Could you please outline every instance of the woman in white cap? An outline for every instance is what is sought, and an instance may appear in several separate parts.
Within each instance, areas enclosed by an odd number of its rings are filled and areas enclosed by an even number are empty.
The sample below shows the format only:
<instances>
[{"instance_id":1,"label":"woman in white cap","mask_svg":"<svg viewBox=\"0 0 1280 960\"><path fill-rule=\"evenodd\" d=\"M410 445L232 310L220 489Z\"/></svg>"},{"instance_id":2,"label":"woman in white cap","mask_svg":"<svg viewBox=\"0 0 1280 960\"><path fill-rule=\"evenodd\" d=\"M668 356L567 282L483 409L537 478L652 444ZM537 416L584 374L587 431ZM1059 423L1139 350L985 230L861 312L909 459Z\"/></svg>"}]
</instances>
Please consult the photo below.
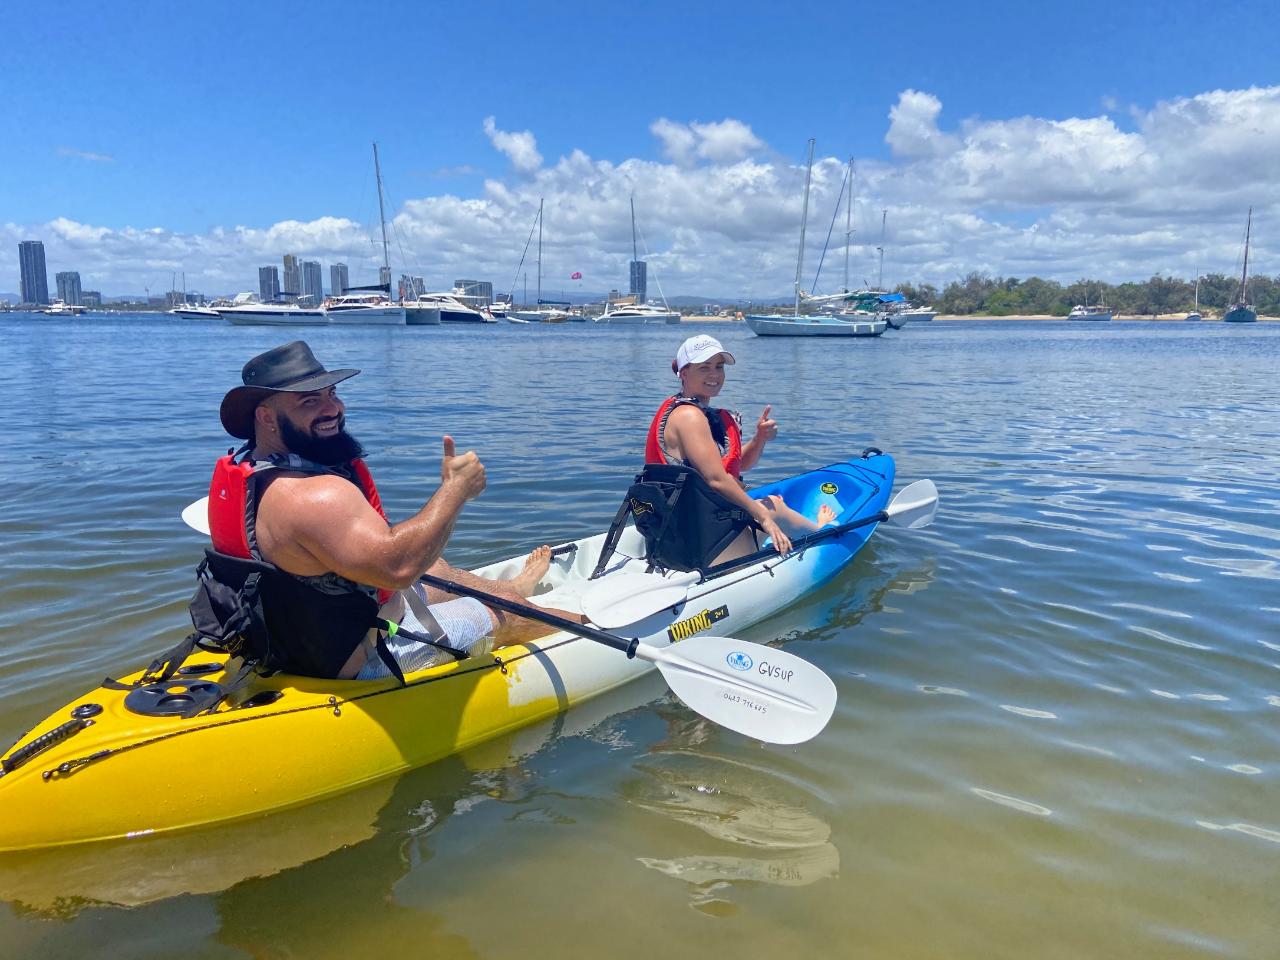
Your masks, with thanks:
<instances>
[{"instance_id":1,"label":"woman in white cap","mask_svg":"<svg viewBox=\"0 0 1280 960\"><path fill-rule=\"evenodd\" d=\"M683 465L694 468L719 495L747 512L781 554L791 550L790 534L809 532L836 519L833 511L824 505L820 510L817 523L796 512L775 495L757 501L747 493L740 476L758 462L766 444L777 436L777 422L770 417L771 406L767 404L757 421L754 436L744 444L739 413L710 407L710 401L720 393L725 379L725 366L735 364L735 358L714 338L703 334L686 339L677 351L671 370L680 377L681 391L663 402L650 425L646 446L646 463ZM755 543L750 530L745 532L716 559L720 562L754 551Z\"/></svg>"}]
</instances>

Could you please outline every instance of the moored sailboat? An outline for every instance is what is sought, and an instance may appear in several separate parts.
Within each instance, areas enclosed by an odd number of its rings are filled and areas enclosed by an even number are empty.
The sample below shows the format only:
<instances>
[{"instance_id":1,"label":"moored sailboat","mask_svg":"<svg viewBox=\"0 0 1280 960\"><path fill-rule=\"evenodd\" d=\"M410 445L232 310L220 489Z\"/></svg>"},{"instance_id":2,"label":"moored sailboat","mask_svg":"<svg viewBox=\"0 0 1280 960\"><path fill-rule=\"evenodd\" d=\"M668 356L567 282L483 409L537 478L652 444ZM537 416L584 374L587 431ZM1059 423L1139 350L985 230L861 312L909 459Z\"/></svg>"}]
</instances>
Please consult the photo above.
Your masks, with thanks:
<instances>
[{"instance_id":1,"label":"moored sailboat","mask_svg":"<svg viewBox=\"0 0 1280 960\"><path fill-rule=\"evenodd\" d=\"M815 140L808 141L808 159L803 199L801 231L795 283L795 299L793 313L789 315L747 315L744 321L757 336L880 336L887 328L887 321L878 317L866 320L848 318L847 315L802 314L800 308L804 295L801 289L809 197Z\"/></svg>"},{"instance_id":2,"label":"moored sailboat","mask_svg":"<svg viewBox=\"0 0 1280 960\"><path fill-rule=\"evenodd\" d=\"M1224 322L1256 322L1257 316L1255 307L1248 302L1247 276L1249 248L1251 231L1251 220L1252 208L1249 207L1244 248L1242 273L1239 290L1234 302L1229 306L1222 318Z\"/></svg>"}]
</instances>

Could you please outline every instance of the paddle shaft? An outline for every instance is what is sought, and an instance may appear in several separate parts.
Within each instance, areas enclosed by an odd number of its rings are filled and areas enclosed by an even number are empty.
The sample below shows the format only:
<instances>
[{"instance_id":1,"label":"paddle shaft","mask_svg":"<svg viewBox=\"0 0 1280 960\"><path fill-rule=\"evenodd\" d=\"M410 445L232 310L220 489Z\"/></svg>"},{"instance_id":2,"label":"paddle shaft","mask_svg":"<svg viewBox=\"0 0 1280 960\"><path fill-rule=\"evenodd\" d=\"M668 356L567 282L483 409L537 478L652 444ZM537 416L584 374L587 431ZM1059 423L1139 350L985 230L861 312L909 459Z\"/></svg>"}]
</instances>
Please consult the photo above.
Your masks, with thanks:
<instances>
[{"instance_id":1,"label":"paddle shaft","mask_svg":"<svg viewBox=\"0 0 1280 960\"><path fill-rule=\"evenodd\" d=\"M890 518L886 510L876 514L834 526L828 526L793 540L790 553L795 553L819 541L838 536L855 529L874 523L883 522ZM769 546L754 553L707 569L706 574L720 575L745 567L754 565L764 559L780 556L773 547Z\"/></svg>"},{"instance_id":2,"label":"paddle shaft","mask_svg":"<svg viewBox=\"0 0 1280 960\"><path fill-rule=\"evenodd\" d=\"M488 605L604 644L625 653L629 658L634 659L639 651L641 658L658 666L670 684L672 678L667 671L671 668L696 673L706 678L728 684L739 689L751 691L800 708L813 709L810 705L783 692L764 686L748 677L736 677L681 656L676 651L654 648L640 642L637 637L629 640L528 605L515 603L489 593L429 574L422 574L420 581L449 592L473 597ZM705 706L697 712L707 715Z\"/></svg>"},{"instance_id":3,"label":"paddle shaft","mask_svg":"<svg viewBox=\"0 0 1280 960\"><path fill-rule=\"evenodd\" d=\"M520 604L475 588L468 587L450 580L423 573L418 580L447 592L476 598L489 606L594 640L625 653L630 658L634 658L639 642L638 637L629 640L527 604Z\"/></svg>"}]
</instances>

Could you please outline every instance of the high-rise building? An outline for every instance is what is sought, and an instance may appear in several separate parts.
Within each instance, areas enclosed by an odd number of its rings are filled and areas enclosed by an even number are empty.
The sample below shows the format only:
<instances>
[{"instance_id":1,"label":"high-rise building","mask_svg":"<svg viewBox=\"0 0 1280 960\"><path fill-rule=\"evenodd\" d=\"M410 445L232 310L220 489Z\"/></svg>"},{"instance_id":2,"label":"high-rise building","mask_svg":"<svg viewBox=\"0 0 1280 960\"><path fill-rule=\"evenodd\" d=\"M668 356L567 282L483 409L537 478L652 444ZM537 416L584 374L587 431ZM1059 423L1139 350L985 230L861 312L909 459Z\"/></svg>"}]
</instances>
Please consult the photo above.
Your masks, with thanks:
<instances>
[{"instance_id":1,"label":"high-rise building","mask_svg":"<svg viewBox=\"0 0 1280 960\"><path fill-rule=\"evenodd\" d=\"M339 296L345 294L348 288L348 268L346 264L342 263L336 263L331 265L330 270L330 292L332 296Z\"/></svg>"},{"instance_id":2,"label":"high-rise building","mask_svg":"<svg viewBox=\"0 0 1280 960\"><path fill-rule=\"evenodd\" d=\"M81 304L87 307L101 308L103 302L101 291L83 290L81 296Z\"/></svg>"},{"instance_id":3,"label":"high-rise building","mask_svg":"<svg viewBox=\"0 0 1280 960\"><path fill-rule=\"evenodd\" d=\"M49 297L44 249L42 241L29 240L19 242L21 299L24 304L49 305Z\"/></svg>"},{"instance_id":4,"label":"high-rise building","mask_svg":"<svg viewBox=\"0 0 1280 960\"><path fill-rule=\"evenodd\" d=\"M426 292L425 278L420 277L416 277L408 275L401 275L399 282L399 295L401 299L414 299L423 296Z\"/></svg>"},{"instance_id":5,"label":"high-rise building","mask_svg":"<svg viewBox=\"0 0 1280 960\"><path fill-rule=\"evenodd\" d=\"M455 281L454 287L465 295L474 298L483 305L490 305L493 301L493 287L492 282L460 279Z\"/></svg>"},{"instance_id":6,"label":"high-rise building","mask_svg":"<svg viewBox=\"0 0 1280 960\"><path fill-rule=\"evenodd\" d=\"M635 296L637 304L647 302L647 266L646 261L630 261L630 294Z\"/></svg>"},{"instance_id":7,"label":"high-rise building","mask_svg":"<svg viewBox=\"0 0 1280 960\"><path fill-rule=\"evenodd\" d=\"M304 297L309 297L312 305L318 306L323 302L324 296L323 292L321 263L314 261L305 261L301 263L302 277L302 283L301 292Z\"/></svg>"},{"instance_id":8,"label":"high-rise building","mask_svg":"<svg viewBox=\"0 0 1280 960\"><path fill-rule=\"evenodd\" d=\"M301 293L301 274L298 257L292 255L283 255L283 273L280 293L297 296Z\"/></svg>"},{"instance_id":9,"label":"high-rise building","mask_svg":"<svg viewBox=\"0 0 1280 960\"><path fill-rule=\"evenodd\" d=\"M384 266L379 269L379 284L381 284L385 290L390 290L391 280L391 271L389 267Z\"/></svg>"},{"instance_id":10,"label":"high-rise building","mask_svg":"<svg viewBox=\"0 0 1280 960\"><path fill-rule=\"evenodd\" d=\"M278 269L274 265L259 267L259 294L261 302L268 303L279 298L281 292Z\"/></svg>"},{"instance_id":11,"label":"high-rise building","mask_svg":"<svg viewBox=\"0 0 1280 960\"><path fill-rule=\"evenodd\" d=\"M56 282L58 294L58 298L68 305L82 305L81 279L79 273L74 271L56 273Z\"/></svg>"}]
</instances>

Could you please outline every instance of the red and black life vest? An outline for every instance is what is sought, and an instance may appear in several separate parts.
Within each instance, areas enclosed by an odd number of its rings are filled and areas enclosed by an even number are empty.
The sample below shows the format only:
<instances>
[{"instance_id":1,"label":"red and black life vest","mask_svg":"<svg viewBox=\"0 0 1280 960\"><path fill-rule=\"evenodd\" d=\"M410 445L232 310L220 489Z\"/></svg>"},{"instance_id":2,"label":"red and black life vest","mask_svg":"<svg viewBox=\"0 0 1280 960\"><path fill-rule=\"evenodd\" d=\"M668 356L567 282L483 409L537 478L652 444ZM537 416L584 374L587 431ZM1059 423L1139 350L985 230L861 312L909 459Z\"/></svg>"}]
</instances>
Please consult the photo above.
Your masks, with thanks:
<instances>
[{"instance_id":1,"label":"red and black life vest","mask_svg":"<svg viewBox=\"0 0 1280 960\"><path fill-rule=\"evenodd\" d=\"M256 534L257 509L263 481L277 470L342 476L359 486L368 501L385 518L373 479L362 461L354 460L344 468L335 469L315 464L292 455L259 462L230 454L217 460L210 487L209 517L212 542L200 571L200 585L190 607L197 632L208 642L254 662L265 672L281 671L306 676L334 678L379 620L379 608L395 593L352 582L333 573L314 578L294 575L264 560L259 549Z\"/></svg>"},{"instance_id":2,"label":"red and black life vest","mask_svg":"<svg viewBox=\"0 0 1280 960\"><path fill-rule=\"evenodd\" d=\"M736 480L740 478L742 453L741 432L736 416L728 411L704 407L694 399L677 395L666 399L653 418L646 441L646 463L630 487L605 538L592 578L603 576L618 545L626 520L630 517L645 540L645 558L650 569L709 572L718 556L745 530L756 525L748 512L716 491L696 469L686 463L674 462L664 453L660 435L672 410L683 404L695 404L706 414L713 436L721 450L724 469Z\"/></svg>"},{"instance_id":3,"label":"red and black life vest","mask_svg":"<svg viewBox=\"0 0 1280 960\"><path fill-rule=\"evenodd\" d=\"M645 462L649 464L667 464L671 462L665 453L660 432L664 429L671 411L677 406L689 404L699 407L706 415L714 437L716 437L722 453L721 461L727 473L737 479L741 477L742 446L741 429L734 414L727 410L705 407L692 398L676 395L667 399L659 408L650 425L646 441ZM722 442L717 435L723 438Z\"/></svg>"}]
</instances>

